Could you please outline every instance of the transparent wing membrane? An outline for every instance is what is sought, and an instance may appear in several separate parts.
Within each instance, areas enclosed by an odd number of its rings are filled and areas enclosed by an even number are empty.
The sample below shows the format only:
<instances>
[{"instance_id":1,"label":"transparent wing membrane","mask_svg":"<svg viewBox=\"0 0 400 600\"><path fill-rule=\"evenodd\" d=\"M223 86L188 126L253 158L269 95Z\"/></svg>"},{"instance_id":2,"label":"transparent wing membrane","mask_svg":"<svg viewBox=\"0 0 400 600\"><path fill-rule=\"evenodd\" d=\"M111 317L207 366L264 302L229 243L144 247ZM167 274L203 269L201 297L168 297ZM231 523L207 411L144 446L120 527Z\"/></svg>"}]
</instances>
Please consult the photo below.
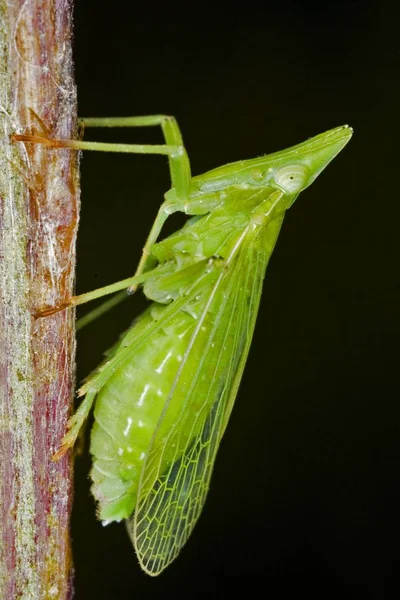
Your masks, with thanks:
<instances>
[{"instance_id":1,"label":"transparent wing membrane","mask_svg":"<svg viewBox=\"0 0 400 600\"><path fill-rule=\"evenodd\" d=\"M168 405L161 419L152 441L142 476L136 510L128 524L142 567L150 574L155 575L161 572L177 555L187 540L200 514L209 488L211 475L217 450L231 409L245 362L254 328L264 272L267 260L264 244L253 238L242 250L225 273L219 278L214 287L214 298L203 311L175 381L169 402L171 407L174 393L182 394L181 381L185 380L186 369L191 368L191 354L196 352L196 344L201 342L201 336L206 329L207 341L202 356L190 378L190 387L186 393L186 401L178 421L170 431L164 431L162 421L167 417Z\"/></svg>"}]
</instances>

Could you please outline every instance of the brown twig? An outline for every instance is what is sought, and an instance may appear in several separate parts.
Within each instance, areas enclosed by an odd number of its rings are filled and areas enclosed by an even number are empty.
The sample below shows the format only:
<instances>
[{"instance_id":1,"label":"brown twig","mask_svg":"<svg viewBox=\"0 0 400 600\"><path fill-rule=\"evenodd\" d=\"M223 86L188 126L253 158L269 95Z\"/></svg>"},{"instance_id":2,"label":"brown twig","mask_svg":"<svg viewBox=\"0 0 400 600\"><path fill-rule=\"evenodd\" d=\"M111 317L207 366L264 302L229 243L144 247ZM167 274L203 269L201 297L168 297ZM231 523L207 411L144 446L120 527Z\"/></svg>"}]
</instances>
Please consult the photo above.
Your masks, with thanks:
<instances>
[{"instance_id":1,"label":"brown twig","mask_svg":"<svg viewBox=\"0 0 400 600\"><path fill-rule=\"evenodd\" d=\"M75 249L79 202L77 153L69 150L53 150L33 144L13 143L10 135L17 133L35 133L38 129L37 115L46 129L56 137L76 138L76 94L74 85L71 45L71 2L67 0L0 0L0 229L0 597L4 600L20 598L25 600L66 599L71 597L71 562L69 528L72 488L70 459L66 457L56 463L50 458L61 443L73 394L75 345L73 311L65 311L51 317L35 320L32 316L39 307L60 304L73 293Z\"/></svg>"}]
</instances>

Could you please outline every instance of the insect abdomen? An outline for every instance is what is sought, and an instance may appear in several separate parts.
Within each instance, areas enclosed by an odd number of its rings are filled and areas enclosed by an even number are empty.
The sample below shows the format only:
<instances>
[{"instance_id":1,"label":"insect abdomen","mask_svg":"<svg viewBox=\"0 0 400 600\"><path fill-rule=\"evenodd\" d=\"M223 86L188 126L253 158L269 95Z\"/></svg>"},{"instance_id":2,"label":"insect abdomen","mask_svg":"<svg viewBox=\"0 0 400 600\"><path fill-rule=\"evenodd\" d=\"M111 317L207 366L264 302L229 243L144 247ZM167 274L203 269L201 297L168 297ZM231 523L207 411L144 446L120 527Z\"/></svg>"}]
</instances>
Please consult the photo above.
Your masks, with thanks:
<instances>
[{"instance_id":1,"label":"insect abdomen","mask_svg":"<svg viewBox=\"0 0 400 600\"><path fill-rule=\"evenodd\" d=\"M137 490L142 467L150 441L163 408L166 403L196 321L194 317L185 312L181 311L162 328L126 363L113 374L98 394L94 411L95 421L92 431L91 442L91 451L93 455L92 479L93 483L92 491L99 504L99 517L104 521L120 520L129 516L135 508ZM153 304L132 327L141 328L152 321ZM171 427L181 412L182 399L174 408L169 419Z\"/></svg>"}]
</instances>

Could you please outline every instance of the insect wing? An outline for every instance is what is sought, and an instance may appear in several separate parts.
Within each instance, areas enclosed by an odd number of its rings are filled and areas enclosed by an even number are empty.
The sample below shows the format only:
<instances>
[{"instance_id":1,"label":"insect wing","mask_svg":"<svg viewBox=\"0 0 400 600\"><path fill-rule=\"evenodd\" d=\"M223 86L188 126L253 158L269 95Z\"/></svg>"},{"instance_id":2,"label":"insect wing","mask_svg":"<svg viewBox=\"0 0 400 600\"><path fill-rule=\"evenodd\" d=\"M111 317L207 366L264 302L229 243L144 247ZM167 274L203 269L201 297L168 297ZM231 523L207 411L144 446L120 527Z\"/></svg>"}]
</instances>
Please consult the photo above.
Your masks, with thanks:
<instances>
[{"instance_id":1,"label":"insect wing","mask_svg":"<svg viewBox=\"0 0 400 600\"><path fill-rule=\"evenodd\" d=\"M208 490L216 454L237 390L248 352L254 328L261 293L263 276L268 259L268 253L261 239L253 238L239 254L226 271L222 272L212 289L211 296L200 316L177 375L169 399L152 440L142 473L135 512L127 524L142 568L151 575L157 575L175 558L187 540L201 512ZM168 420L168 408L173 405L174 395L183 392L186 370L191 372L190 387L186 390L185 399L179 418L172 428L163 427L163 423ZM213 322L210 331L206 331L207 340L195 369L191 360L207 322Z\"/></svg>"}]
</instances>

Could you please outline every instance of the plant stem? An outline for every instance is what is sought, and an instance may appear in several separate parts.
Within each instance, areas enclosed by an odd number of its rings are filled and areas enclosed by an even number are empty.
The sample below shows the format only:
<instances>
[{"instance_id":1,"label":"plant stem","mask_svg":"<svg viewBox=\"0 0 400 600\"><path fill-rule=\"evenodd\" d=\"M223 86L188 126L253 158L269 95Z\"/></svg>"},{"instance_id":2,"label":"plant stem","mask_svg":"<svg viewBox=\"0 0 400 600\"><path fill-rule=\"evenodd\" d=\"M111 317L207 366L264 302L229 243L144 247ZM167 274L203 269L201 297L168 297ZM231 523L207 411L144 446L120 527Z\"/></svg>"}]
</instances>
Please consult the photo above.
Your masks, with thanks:
<instances>
[{"instance_id":1,"label":"plant stem","mask_svg":"<svg viewBox=\"0 0 400 600\"><path fill-rule=\"evenodd\" d=\"M53 150L9 141L12 133L43 133L43 123L55 137L72 138L76 137L76 92L74 84L71 43L72 9L70 0L0 0L0 374L0 597L4 600L68 599L72 597L69 528L72 488L72 466L70 456L54 463L50 458L60 445L73 396L75 340L73 310L35 321L33 317L41 307L60 303L73 294L75 247L79 205L78 160L77 153L69 150Z\"/></svg>"}]
</instances>

